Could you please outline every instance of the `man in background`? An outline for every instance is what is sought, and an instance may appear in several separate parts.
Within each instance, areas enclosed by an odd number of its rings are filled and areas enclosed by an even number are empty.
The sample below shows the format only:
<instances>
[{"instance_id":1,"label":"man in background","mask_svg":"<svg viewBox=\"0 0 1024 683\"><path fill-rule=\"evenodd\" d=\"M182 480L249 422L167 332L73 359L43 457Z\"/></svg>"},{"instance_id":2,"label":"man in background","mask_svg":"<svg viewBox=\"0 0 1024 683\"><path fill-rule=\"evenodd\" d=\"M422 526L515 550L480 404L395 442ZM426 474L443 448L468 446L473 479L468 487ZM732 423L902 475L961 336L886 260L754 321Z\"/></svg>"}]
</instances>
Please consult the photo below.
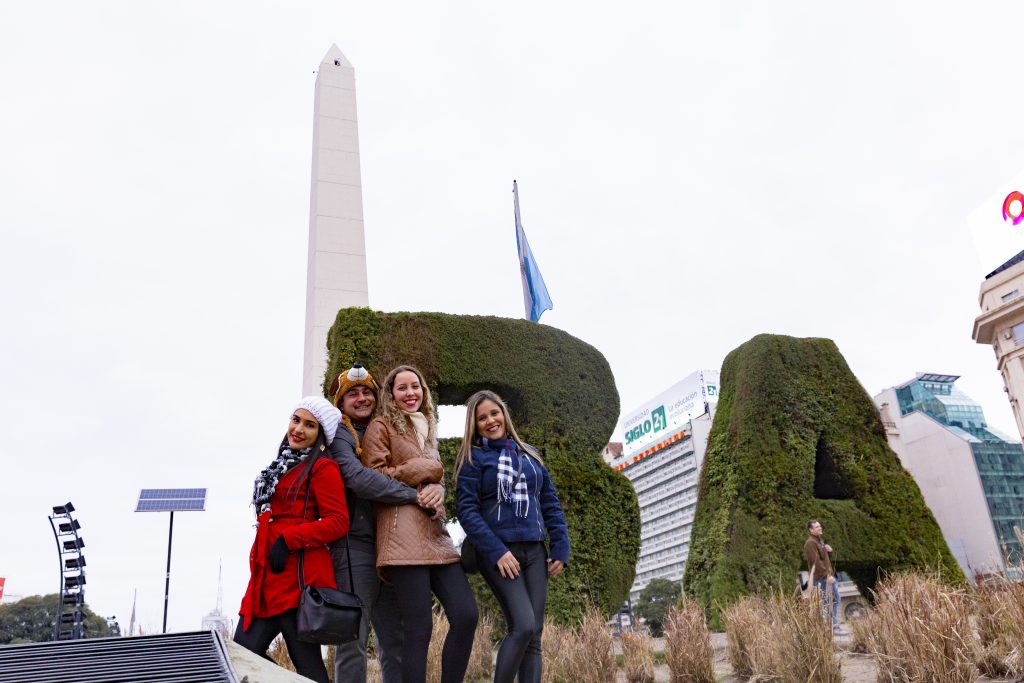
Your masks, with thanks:
<instances>
[{"instance_id":1,"label":"man in background","mask_svg":"<svg viewBox=\"0 0 1024 683\"><path fill-rule=\"evenodd\" d=\"M832 547L824 541L822 524L817 520L810 520L807 524L809 536L804 545L804 553L811 576L821 595L824 606L830 598L832 603L831 616L831 623L834 630L839 630L838 617L838 611L840 599L835 572L831 560Z\"/></svg>"}]
</instances>

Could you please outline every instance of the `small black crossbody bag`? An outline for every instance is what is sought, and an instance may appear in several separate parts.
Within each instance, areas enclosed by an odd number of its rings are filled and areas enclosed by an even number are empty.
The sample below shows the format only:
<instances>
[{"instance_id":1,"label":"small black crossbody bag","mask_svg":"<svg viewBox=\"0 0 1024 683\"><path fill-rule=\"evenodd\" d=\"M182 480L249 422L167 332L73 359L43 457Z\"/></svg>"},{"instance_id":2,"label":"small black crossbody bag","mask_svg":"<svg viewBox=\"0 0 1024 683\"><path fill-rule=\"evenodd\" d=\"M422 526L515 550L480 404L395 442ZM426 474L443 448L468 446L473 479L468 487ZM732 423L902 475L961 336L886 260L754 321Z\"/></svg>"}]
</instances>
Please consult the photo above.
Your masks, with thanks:
<instances>
[{"instance_id":1,"label":"small black crossbody bag","mask_svg":"<svg viewBox=\"0 0 1024 683\"><path fill-rule=\"evenodd\" d=\"M334 588L309 586L305 584L303 566L304 550L299 553L298 576L300 591L300 600L297 612L297 624L298 638L303 641L325 645L338 645L358 640L363 607L363 603L356 594ZM348 538L346 534L346 549L350 587L354 586ZM303 512L304 519L308 501L312 471L312 466L307 478Z\"/></svg>"}]
</instances>

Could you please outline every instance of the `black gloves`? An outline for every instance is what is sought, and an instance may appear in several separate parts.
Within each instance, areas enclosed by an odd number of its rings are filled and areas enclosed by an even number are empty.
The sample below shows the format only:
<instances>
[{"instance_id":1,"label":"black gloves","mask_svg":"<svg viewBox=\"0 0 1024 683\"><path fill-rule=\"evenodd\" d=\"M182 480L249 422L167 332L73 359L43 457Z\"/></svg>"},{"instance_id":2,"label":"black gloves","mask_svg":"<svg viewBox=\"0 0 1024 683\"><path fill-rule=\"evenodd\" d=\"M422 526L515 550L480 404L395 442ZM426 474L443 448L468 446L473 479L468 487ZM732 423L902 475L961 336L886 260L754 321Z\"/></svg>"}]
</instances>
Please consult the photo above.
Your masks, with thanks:
<instances>
[{"instance_id":1,"label":"black gloves","mask_svg":"<svg viewBox=\"0 0 1024 683\"><path fill-rule=\"evenodd\" d=\"M269 564L271 572L277 574L284 571L288 556L290 552L283 536L279 536L271 546L269 554Z\"/></svg>"}]
</instances>

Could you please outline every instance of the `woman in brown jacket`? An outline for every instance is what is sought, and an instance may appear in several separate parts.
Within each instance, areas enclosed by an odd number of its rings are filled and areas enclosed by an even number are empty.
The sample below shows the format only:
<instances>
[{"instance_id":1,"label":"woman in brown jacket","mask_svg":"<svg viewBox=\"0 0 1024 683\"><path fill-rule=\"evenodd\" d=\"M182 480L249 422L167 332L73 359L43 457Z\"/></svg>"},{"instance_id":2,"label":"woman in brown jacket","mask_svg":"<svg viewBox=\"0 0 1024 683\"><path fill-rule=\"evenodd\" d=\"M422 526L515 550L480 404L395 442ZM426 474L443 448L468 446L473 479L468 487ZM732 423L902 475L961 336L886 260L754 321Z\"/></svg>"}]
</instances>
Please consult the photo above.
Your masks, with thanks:
<instances>
[{"instance_id":1,"label":"woman in brown jacket","mask_svg":"<svg viewBox=\"0 0 1024 683\"><path fill-rule=\"evenodd\" d=\"M377 505L377 567L383 578L394 585L403 622L402 683L424 683L426 679L426 660L432 630L431 593L438 597L450 626L442 652L442 683L460 683L465 677L477 620L476 603L454 546L444 527L444 516L441 510L432 515L414 503L402 505ZM379 415L370 422L364 437L361 456L364 466L376 469L412 487L442 482L443 469L437 447L436 420L432 398L421 374L413 366L403 365L391 371L383 383Z\"/></svg>"}]
</instances>

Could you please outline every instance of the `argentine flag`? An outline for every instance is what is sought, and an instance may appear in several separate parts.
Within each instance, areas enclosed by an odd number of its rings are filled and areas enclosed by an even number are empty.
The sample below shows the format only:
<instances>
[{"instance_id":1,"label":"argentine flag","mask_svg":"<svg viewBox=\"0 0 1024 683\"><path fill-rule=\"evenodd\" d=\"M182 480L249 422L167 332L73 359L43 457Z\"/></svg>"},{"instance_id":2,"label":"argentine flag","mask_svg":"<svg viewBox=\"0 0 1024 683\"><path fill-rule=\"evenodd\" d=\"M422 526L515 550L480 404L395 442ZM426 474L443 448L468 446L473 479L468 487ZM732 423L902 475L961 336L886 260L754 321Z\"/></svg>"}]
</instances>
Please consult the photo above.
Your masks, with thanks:
<instances>
[{"instance_id":1,"label":"argentine flag","mask_svg":"<svg viewBox=\"0 0 1024 683\"><path fill-rule=\"evenodd\" d=\"M534 322L538 322L543 312L553 308L552 303L542 276L529 245L521 222L517 184L514 179L513 186L516 232L517 244L525 307L525 316Z\"/></svg>"}]
</instances>

